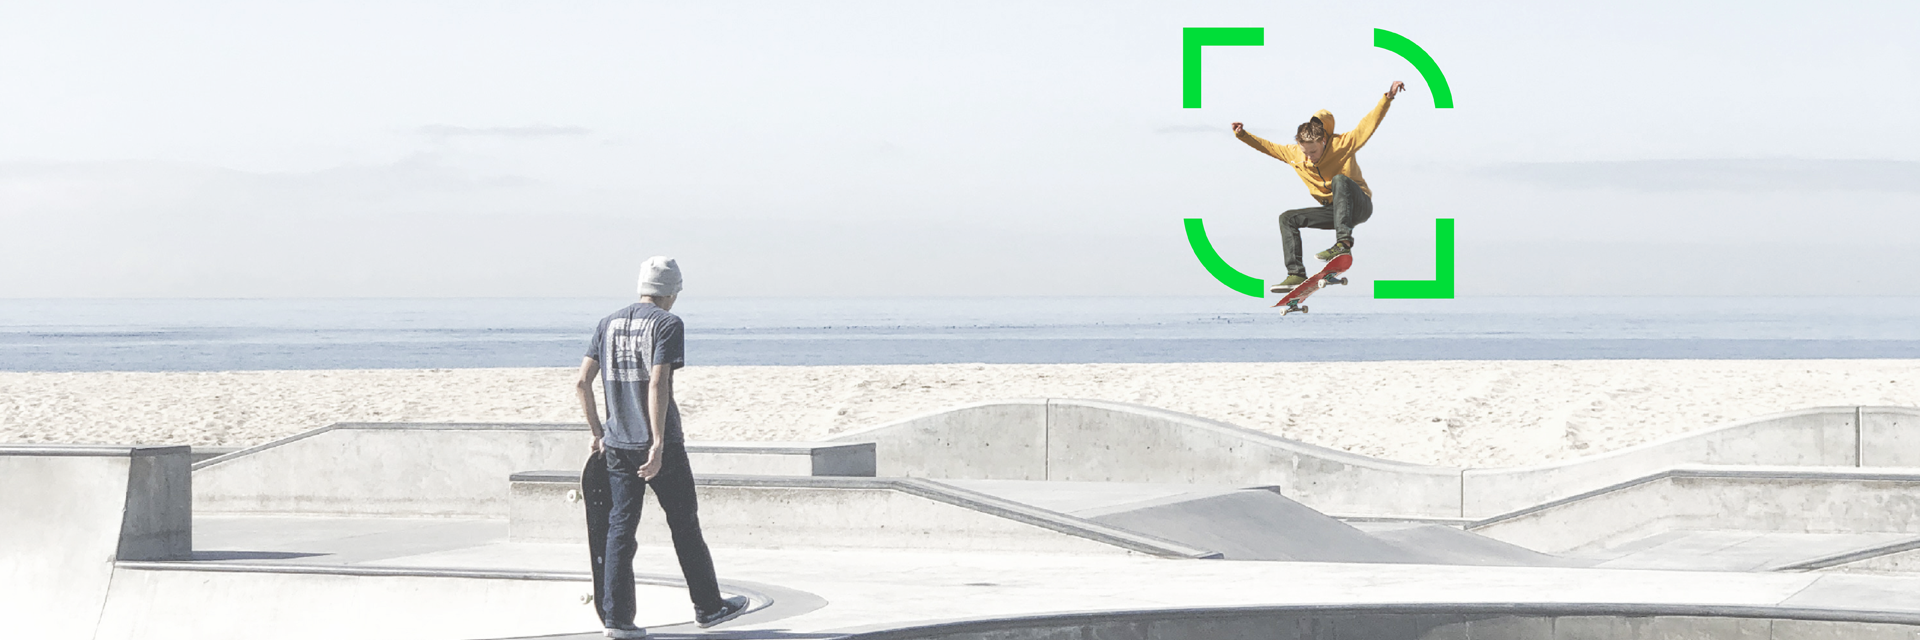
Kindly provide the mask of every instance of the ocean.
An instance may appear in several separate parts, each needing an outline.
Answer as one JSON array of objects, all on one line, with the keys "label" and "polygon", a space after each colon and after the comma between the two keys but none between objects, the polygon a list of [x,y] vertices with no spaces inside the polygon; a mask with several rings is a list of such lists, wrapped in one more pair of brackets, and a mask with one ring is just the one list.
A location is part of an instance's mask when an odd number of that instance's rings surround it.
[{"label": "ocean", "polygon": [[[1388,300],[1321,294],[1306,314],[1281,315],[1265,303],[1241,297],[1037,298],[686,298],[673,310],[686,320],[689,365],[816,365],[974,363],[1239,362],[1530,359],[1721,359],[1920,358],[1920,297],[1685,298],[1563,297]],[[577,367],[597,320],[631,301],[619,299],[495,299],[0,299],[0,371],[175,371],[383,368]]]}]

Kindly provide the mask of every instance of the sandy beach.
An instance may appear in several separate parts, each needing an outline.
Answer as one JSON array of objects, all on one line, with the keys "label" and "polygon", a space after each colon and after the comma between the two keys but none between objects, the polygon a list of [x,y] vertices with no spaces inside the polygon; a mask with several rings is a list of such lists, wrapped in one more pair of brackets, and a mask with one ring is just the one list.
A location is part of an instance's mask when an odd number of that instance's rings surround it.
[{"label": "sandy beach", "polygon": [[[823,366],[819,367],[688,367],[675,378],[689,440],[814,440],[964,403],[1007,398],[1066,397],[1130,402],[1184,412],[1359,454],[1419,463],[1477,467],[1518,465],[1590,455],[1768,413],[1825,405],[1920,405],[1920,360],[1702,361],[1593,360],[1585,361],[1447,361],[1328,363]],[[472,421],[581,422],[568,368],[263,371],[192,373],[0,373],[0,443],[136,443],[250,446],[340,421]]]}]

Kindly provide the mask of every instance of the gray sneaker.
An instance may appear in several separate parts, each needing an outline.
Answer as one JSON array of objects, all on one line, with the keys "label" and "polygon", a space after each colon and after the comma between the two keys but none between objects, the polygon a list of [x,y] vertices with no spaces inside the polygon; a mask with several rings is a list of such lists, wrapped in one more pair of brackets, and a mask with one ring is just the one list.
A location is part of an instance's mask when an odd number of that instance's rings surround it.
[{"label": "gray sneaker", "polygon": [[624,627],[607,627],[604,631],[606,637],[621,640],[647,640],[650,636],[646,630],[638,627],[626,626]]},{"label": "gray sneaker", "polygon": [[1275,293],[1285,293],[1306,282],[1306,277],[1301,275],[1290,275],[1287,279],[1275,284],[1270,288],[1270,292]]},{"label": "gray sneaker", "polygon": [[718,609],[706,612],[696,611],[696,623],[701,628],[708,628],[725,622],[737,617],[746,611],[750,602],[748,598],[740,596],[726,597]]}]

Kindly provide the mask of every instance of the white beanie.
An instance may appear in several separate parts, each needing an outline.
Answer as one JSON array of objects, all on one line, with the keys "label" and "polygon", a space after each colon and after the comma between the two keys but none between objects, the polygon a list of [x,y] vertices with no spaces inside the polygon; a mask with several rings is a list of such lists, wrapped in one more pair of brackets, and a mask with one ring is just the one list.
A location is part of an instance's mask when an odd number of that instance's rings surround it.
[{"label": "white beanie", "polygon": [[682,289],[682,276],[675,259],[663,256],[655,256],[646,260],[641,267],[638,279],[638,294],[646,296],[674,296]]}]

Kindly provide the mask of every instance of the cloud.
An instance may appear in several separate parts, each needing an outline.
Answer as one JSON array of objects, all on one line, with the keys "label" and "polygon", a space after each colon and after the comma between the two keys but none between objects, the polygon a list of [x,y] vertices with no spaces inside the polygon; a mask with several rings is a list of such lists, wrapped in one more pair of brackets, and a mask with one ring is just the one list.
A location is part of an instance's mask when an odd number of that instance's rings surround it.
[{"label": "cloud", "polygon": [[1567,189],[1620,189],[1654,192],[1698,191],[1839,191],[1920,193],[1920,161],[1790,159],[1717,159],[1598,162],[1510,163],[1486,166],[1492,177],[1539,186]]},{"label": "cloud", "polygon": [[416,132],[434,139],[443,139],[455,137],[483,137],[525,138],[590,135],[592,131],[586,127],[541,125],[510,127],[468,127],[452,125],[436,124],[419,127]]}]

